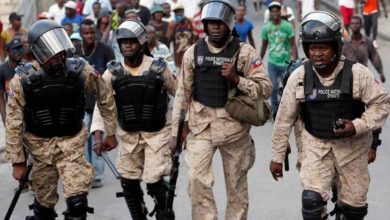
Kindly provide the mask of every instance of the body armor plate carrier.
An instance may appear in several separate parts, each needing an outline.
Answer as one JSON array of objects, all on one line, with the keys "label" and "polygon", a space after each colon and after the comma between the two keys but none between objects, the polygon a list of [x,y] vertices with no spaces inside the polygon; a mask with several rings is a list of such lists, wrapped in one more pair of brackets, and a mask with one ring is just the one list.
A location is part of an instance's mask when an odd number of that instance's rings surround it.
[{"label": "body armor plate carrier", "polygon": [[207,106],[214,107],[224,107],[227,101],[229,86],[229,82],[222,76],[221,71],[222,66],[224,62],[228,62],[232,63],[235,56],[239,50],[240,44],[239,46],[240,41],[235,37],[220,53],[214,54],[209,51],[207,44],[204,39],[199,40],[195,47],[194,51],[195,67],[194,88],[193,99]]},{"label": "body armor plate carrier", "polygon": [[26,131],[30,132],[40,137],[69,136],[77,134],[81,129],[83,124],[84,110],[84,86],[85,78],[82,73],[84,68],[85,62],[82,58],[68,58],[66,61],[66,67],[62,73],[54,74],[53,75],[44,73],[42,70],[36,71],[31,63],[17,67],[16,72],[22,76],[21,83],[24,91],[26,103],[24,111],[24,115],[26,124]]},{"label": "body armor plate carrier", "polygon": [[304,82],[305,102],[301,102],[301,114],[307,131],[314,136],[321,139],[337,139],[341,137],[335,136],[333,129],[333,122],[338,119],[344,119],[353,120],[360,117],[365,109],[365,105],[359,100],[354,100],[352,94],[352,83],[353,79],[352,74],[352,66],[354,62],[349,60],[345,60],[344,67],[337,76],[332,86],[323,86],[313,69],[312,64],[310,61],[304,63],[305,71]]},{"label": "body armor plate carrier", "polygon": [[115,92],[115,99],[118,115],[118,121],[121,128],[128,132],[142,131],[153,132],[161,130],[165,126],[166,120],[166,115],[168,103],[168,98],[166,90],[163,87],[164,82],[162,74],[166,67],[166,62],[161,59],[153,62],[148,72],[140,76],[133,76],[129,73],[125,71],[120,62],[112,61],[108,64],[108,68],[113,75],[112,78],[112,85]]}]

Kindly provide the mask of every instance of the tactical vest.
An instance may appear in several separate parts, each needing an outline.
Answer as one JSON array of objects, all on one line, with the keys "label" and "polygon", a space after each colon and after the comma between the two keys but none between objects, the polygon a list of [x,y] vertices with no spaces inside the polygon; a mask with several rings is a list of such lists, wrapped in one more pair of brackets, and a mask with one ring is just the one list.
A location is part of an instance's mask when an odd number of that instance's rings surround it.
[{"label": "tactical vest", "polygon": [[49,138],[57,136],[61,137],[66,136],[73,136],[82,130],[84,113],[84,104],[85,100],[84,93],[85,78],[82,72],[86,62],[80,58],[67,58],[66,67],[61,73],[55,74],[47,74],[41,70],[37,71],[31,64],[20,66],[16,69],[17,73],[21,75],[21,84],[24,91],[26,104],[25,103],[24,116],[26,124],[26,131],[30,132],[37,136],[45,138]]},{"label": "tactical vest", "polygon": [[240,41],[235,37],[226,47],[226,49],[216,54],[211,53],[208,48],[206,41],[203,39],[199,40],[195,47],[194,51],[195,67],[194,86],[193,99],[207,106],[214,107],[224,107],[227,101],[229,86],[229,82],[222,76],[221,71],[222,66],[224,62],[232,62],[236,53],[239,49],[240,45],[239,46]]},{"label": "tactical vest", "polygon": [[333,122],[339,118],[344,119],[352,120],[360,117],[365,110],[365,106],[363,102],[353,99],[352,90],[353,81],[352,72],[352,66],[354,62],[349,60],[345,60],[343,68],[337,76],[334,82],[331,86],[326,86],[322,85],[317,75],[313,70],[312,63],[309,61],[304,63],[305,72],[304,79],[305,102],[301,102],[301,115],[307,131],[314,136],[321,139],[337,139],[341,137],[335,136],[333,129]]},{"label": "tactical vest", "polygon": [[162,74],[166,67],[166,62],[161,59],[160,60],[154,61],[150,67],[149,72],[144,73],[142,76],[132,76],[129,72],[125,71],[120,62],[112,61],[107,66],[112,74],[112,85],[115,92],[115,99],[117,110],[117,115],[119,124],[122,129],[128,132],[142,131],[153,132],[161,130],[165,126],[166,120],[166,115],[168,103],[168,98],[166,90],[163,87],[164,82]]}]

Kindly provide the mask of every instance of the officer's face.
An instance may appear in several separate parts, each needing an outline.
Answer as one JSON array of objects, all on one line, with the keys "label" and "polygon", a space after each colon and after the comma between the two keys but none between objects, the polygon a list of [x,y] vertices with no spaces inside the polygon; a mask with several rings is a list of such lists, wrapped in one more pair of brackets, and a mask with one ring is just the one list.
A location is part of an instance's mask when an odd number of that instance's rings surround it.
[{"label": "officer's face", "polygon": [[333,62],[332,61],[332,60],[335,55],[334,47],[333,47],[332,43],[314,43],[309,45],[309,55],[310,59],[313,63],[314,67],[319,68],[321,69],[326,67]]},{"label": "officer's face", "polygon": [[95,43],[96,39],[96,33],[95,29],[93,25],[81,25],[80,33],[84,44],[89,45],[91,45]]},{"label": "officer's face", "polygon": [[217,41],[221,40],[226,38],[226,36],[229,32],[229,29],[226,24],[221,21],[217,20],[216,21],[212,20],[208,21],[207,22],[207,26],[208,34],[212,40]]},{"label": "officer's face", "polygon": [[141,47],[141,46],[136,38],[129,38],[131,39],[127,39],[121,40],[120,45],[121,51],[124,57],[132,57],[138,53]]},{"label": "officer's face", "polygon": [[41,65],[44,71],[49,74],[57,74],[61,69],[64,65],[65,56],[65,52],[63,51],[59,53],[58,53],[51,58],[43,64]]}]

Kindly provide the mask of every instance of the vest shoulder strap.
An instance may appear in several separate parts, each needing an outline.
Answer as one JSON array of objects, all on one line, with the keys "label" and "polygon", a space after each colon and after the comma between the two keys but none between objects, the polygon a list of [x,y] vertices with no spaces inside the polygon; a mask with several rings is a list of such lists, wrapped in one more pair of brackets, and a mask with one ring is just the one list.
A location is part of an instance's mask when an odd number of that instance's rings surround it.
[{"label": "vest shoulder strap", "polygon": [[351,91],[352,83],[352,79],[353,81],[352,74],[352,67],[355,62],[351,60],[347,59],[345,59],[343,69],[342,76],[341,93],[344,94],[349,94],[352,90]]},{"label": "vest shoulder strap", "polygon": [[32,63],[25,63],[27,64],[22,64],[17,66],[15,69],[16,74],[18,74],[21,76],[22,84],[27,84],[25,85],[30,86],[33,84],[38,84],[40,80],[41,76],[41,71],[36,70]]},{"label": "vest shoulder strap", "polygon": [[206,46],[205,38],[200,38],[202,39],[199,39],[197,43],[195,45],[194,49],[194,53],[195,65],[201,65],[201,63],[199,63],[197,57],[200,56],[204,55],[205,54],[205,50],[207,45]]},{"label": "vest shoulder strap", "polygon": [[74,57],[70,58],[67,58],[66,64],[67,68],[67,72],[69,76],[74,77],[78,76],[83,70],[86,64],[86,61],[81,57]]},{"label": "vest shoulder strap", "polygon": [[308,61],[303,63],[305,72],[304,79],[304,91],[305,95],[309,95],[311,94],[314,87],[314,78],[313,73],[314,75],[313,67],[311,61]]},{"label": "vest shoulder strap", "polygon": [[123,67],[120,62],[115,60],[112,60],[107,63],[107,68],[112,74],[113,75],[117,77],[125,75]]}]

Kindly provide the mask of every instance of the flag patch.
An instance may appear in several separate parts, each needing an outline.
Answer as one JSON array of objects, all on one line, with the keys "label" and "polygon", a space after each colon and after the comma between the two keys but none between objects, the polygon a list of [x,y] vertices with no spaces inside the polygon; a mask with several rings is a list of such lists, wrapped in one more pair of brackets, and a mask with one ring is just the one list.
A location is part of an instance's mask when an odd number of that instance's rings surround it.
[{"label": "flag patch", "polygon": [[262,66],[262,62],[260,58],[256,58],[258,59],[253,60],[251,64],[252,64],[253,68],[256,68],[260,66],[261,64]]}]

